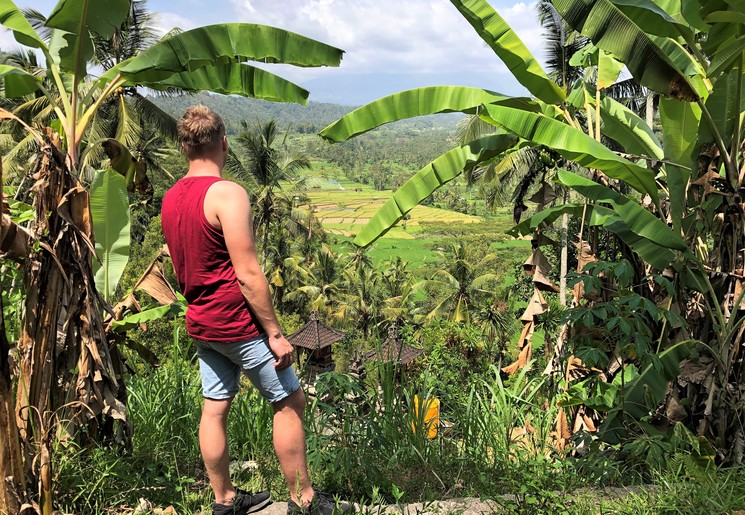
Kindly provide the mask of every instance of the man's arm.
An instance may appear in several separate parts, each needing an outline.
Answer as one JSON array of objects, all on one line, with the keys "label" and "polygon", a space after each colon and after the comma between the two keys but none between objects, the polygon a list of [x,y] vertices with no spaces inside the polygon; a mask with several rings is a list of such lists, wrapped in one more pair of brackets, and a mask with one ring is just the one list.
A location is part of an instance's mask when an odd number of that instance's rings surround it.
[{"label": "man's arm", "polygon": [[241,291],[247,300],[254,314],[268,335],[270,347],[276,358],[275,367],[281,369],[289,367],[293,361],[292,346],[282,334],[273,306],[269,286],[265,276],[258,261],[251,221],[251,212],[250,203],[246,192],[240,185],[227,181],[222,181],[215,184],[209,191],[205,201],[209,210],[213,209],[222,231]]}]

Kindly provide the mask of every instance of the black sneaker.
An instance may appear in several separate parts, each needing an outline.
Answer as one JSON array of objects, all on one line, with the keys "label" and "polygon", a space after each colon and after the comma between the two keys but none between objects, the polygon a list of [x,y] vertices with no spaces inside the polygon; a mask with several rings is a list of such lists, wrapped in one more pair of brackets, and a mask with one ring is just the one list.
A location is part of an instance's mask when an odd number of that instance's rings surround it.
[{"label": "black sneaker", "polygon": [[236,494],[231,504],[224,504],[212,503],[212,511],[213,515],[244,515],[260,511],[271,503],[269,491],[258,492],[254,494],[236,487]]},{"label": "black sneaker", "polygon": [[341,501],[337,503],[335,499],[331,495],[317,491],[316,490],[308,508],[302,508],[290,499],[288,503],[287,515],[328,515],[339,514],[351,511],[351,504]]}]

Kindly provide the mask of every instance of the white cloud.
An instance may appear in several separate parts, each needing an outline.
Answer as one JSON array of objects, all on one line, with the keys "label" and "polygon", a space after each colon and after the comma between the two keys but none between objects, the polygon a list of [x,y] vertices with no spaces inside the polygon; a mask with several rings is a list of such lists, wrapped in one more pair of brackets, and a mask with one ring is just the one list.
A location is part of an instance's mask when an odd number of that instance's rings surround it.
[{"label": "white cloud", "polygon": [[11,51],[16,50],[22,46],[15,40],[12,31],[4,28],[0,28],[0,50],[5,51]]},{"label": "white cloud", "polygon": [[[259,23],[281,27],[344,49],[346,53],[342,65],[343,73],[390,73],[483,72],[506,72],[506,68],[491,49],[487,47],[468,23],[449,2],[440,0],[308,0],[231,0],[237,21]],[[542,61],[542,46],[541,29],[536,17],[534,3],[519,2],[498,10],[538,59]],[[318,76],[323,70],[290,70],[278,72],[293,80],[305,80]]]},{"label": "white cloud", "polygon": [[154,14],[154,18],[152,24],[155,30],[162,35],[177,27],[183,30],[188,30],[196,27],[199,25],[190,19],[175,13],[169,12],[158,12]]}]

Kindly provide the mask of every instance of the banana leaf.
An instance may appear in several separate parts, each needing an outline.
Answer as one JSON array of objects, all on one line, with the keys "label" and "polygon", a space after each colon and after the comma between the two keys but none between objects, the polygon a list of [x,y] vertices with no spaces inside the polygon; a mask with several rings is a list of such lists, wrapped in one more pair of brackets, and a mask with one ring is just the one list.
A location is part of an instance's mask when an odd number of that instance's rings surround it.
[{"label": "banana leaf", "polygon": [[709,27],[701,18],[699,14],[699,5],[697,1],[685,0],[655,0],[655,4],[662,9],[675,20],[681,23],[686,23],[695,28],[701,31],[706,31]]},{"label": "banana leaf", "polygon": [[699,105],[661,97],[659,105],[660,119],[663,131],[665,159],[673,163],[677,163],[681,165],[666,164],[665,169],[670,201],[670,214],[676,231],[681,232],[686,204],[687,190],[692,171],[697,168],[697,137],[701,120],[702,111]]},{"label": "banana leaf", "polygon": [[145,81],[155,83],[167,78],[176,73],[195,70],[201,67],[252,60],[267,63],[282,63],[305,67],[322,66],[338,66],[343,56],[342,50],[294,33],[277,28],[245,23],[228,23],[202,27],[183,32],[158,42],[134,58],[113,69],[127,79],[134,82]]},{"label": "banana leaf", "polygon": [[[565,204],[544,209],[525,219],[505,232],[510,236],[517,237],[525,236],[534,234],[536,229],[543,226],[550,226],[559,218],[565,214],[572,216],[581,216],[583,212],[584,206],[572,203],[573,204]],[[594,206],[587,204],[587,215],[590,216]]]},{"label": "banana leaf", "polygon": [[726,71],[734,65],[738,57],[740,57],[745,50],[745,35],[735,39],[724,46],[718,49],[712,58],[706,75],[711,78],[715,78],[721,73]]},{"label": "banana leaf", "polygon": [[127,18],[130,8],[130,0],[60,0],[46,20],[46,26],[70,33],[79,35],[89,31],[106,38],[113,36],[114,32]]},{"label": "banana leaf", "polygon": [[13,35],[17,42],[27,47],[45,49],[47,48],[45,43],[31,25],[20,9],[16,6],[12,0],[0,0],[0,24],[13,32]]},{"label": "banana leaf", "polygon": [[[711,115],[713,124],[718,130],[725,144],[729,144],[732,140],[735,124],[740,118],[745,106],[745,95],[743,91],[738,91],[738,86],[743,86],[738,81],[739,69],[731,69],[729,73],[721,77],[716,81],[712,92],[706,100],[705,105]],[[704,144],[715,142],[714,134],[709,123],[700,123],[697,146],[699,150]]]},{"label": "banana leaf", "polygon": [[96,286],[107,301],[114,298],[115,291],[129,258],[130,248],[130,214],[125,179],[117,172],[108,168],[108,170],[97,172],[91,185],[91,191],[90,200],[96,244],[96,252],[101,261],[94,260],[93,265]]},{"label": "banana leaf", "polygon": [[664,156],[662,145],[652,129],[635,113],[612,98],[607,96],[601,99],[601,113],[602,121],[601,132],[606,136],[616,141],[623,146],[626,152],[639,155],[644,155],[661,160]]},{"label": "banana leaf", "polygon": [[591,39],[595,45],[613,54],[625,64],[636,80],[650,89],[664,94],[691,101],[695,99],[697,95],[688,78],[675,66],[676,59],[686,59],[678,55],[682,50],[673,47],[666,54],[649,35],[609,0],[554,0],[552,3],[564,20],[573,28]]},{"label": "banana leaf", "polygon": [[611,209],[598,205],[586,205],[567,204],[542,210],[510,229],[507,233],[516,237],[534,234],[536,229],[543,226],[550,226],[560,217],[565,214],[575,217],[585,216],[585,225],[594,227],[599,226],[615,234],[645,261],[658,269],[664,269],[676,257],[674,252],[632,231],[626,223]]},{"label": "banana leaf", "polygon": [[35,92],[42,83],[42,79],[14,66],[0,64],[0,79],[2,77],[4,98],[17,98]]},{"label": "banana leaf", "polygon": [[664,248],[683,252],[687,250],[686,242],[669,228],[666,224],[649,211],[645,209],[634,200],[607,187],[573,173],[560,169],[557,173],[557,181],[564,185],[573,189],[587,198],[597,202],[607,203],[611,205],[614,211],[628,226],[633,233],[650,241]]},{"label": "banana leaf", "polygon": [[528,141],[551,148],[563,156],[587,168],[599,169],[611,177],[625,182],[639,192],[649,194],[657,203],[658,192],[653,173],[617,155],[606,147],[583,132],[564,123],[539,114],[527,112],[496,105],[486,105],[479,116],[486,121],[502,128]]},{"label": "banana leaf", "polygon": [[649,34],[677,39],[683,33],[690,36],[692,32],[688,24],[677,20],[666,12],[666,10],[650,0],[611,0],[613,4],[645,32]]},{"label": "banana leaf", "polygon": [[180,302],[175,302],[169,305],[158,306],[153,308],[147,309],[141,312],[132,314],[124,317],[120,320],[113,321],[110,326],[113,331],[120,332],[125,332],[142,324],[152,322],[163,318],[168,315],[177,316],[184,316],[186,311],[186,306]]},{"label": "banana leaf", "polygon": [[667,391],[667,383],[675,378],[680,374],[679,366],[682,360],[691,355],[692,340],[687,340],[675,344],[669,348],[659,353],[653,363],[648,364],[637,377],[626,383],[624,388],[619,392],[620,404],[617,409],[611,411],[600,427],[600,438],[611,444],[618,444],[627,433],[625,423],[630,419],[637,421],[650,414],[659,404],[663,399]]},{"label": "banana leaf", "polygon": [[207,66],[191,71],[176,73],[166,78],[156,82],[140,81],[135,84],[157,90],[166,90],[173,88],[189,92],[209,91],[228,95],[233,94],[279,102],[291,102],[306,105],[309,92],[293,83],[269,72],[246,64],[236,63],[226,63],[213,66]]},{"label": "banana leaf", "polygon": [[706,16],[704,20],[707,23],[732,23],[745,24],[745,13],[738,11],[715,11]]},{"label": "banana leaf", "polygon": [[343,141],[388,123],[418,116],[441,113],[458,112],[475,114],[482,104],[502,103],[521,109],[537,111],[539,107],[529,99],[509,97],[490,91],[478,88],[458,86],[435,86],[413,89],[393,94],[374,101],[351,112],[324,128],[320,133],[323,138],[335,142]]},{"label": "banana leaf", "polygon": [[453,4],[473,27],[482,39],[498,56],[505,64],[516,79],[537,98],[549,104],[559,104],[564,101],[565,97],[564,91],[553,81],[549,79],[538,62],[514,31],[494,9],[484,0],[450,0]]},{"label": "banana leaf", "polygon": [[484,137],[452,150],[442,155],[424,167],[398,189],[365,226],[354,241],[355,245],[366,247],[383,235],[420,202],[439,188],[462,173],[464,170],[471,169],[487,160],[497,156],[515,145],[519,139],[511,135],[499,134]]},{"label": "banana leaf", "polygon": [[104,38],[111,38],[115,31],[127,18],[130,7],[130,0],[60,0],[44,24],[53,30],[49,46],[50,54],[63,70],[72,72],[75,82],[83,80],[86,75],[86,65],[93,56],[93,46],[90,34],[96,34]]},{"label": "banana leaf", "polygon": [[596,86],[599,90],[607,88],[615,83],[624,65],[613,57],[610,53],[591,44],[588,44],[575,53],[570,59],[569,64],[572,66],[581,66],[586,67],[593,66],[597,66],[597,73]]}]

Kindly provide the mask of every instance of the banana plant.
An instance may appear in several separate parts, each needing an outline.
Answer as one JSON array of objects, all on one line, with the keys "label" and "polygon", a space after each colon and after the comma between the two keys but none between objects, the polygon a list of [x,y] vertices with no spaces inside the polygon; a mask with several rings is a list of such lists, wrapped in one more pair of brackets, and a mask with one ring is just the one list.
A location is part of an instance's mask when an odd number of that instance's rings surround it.
[{"label": "banana plant", "polygon": [[[251,24],[228,23],[202,27],[164,38],[134,57],[118,63],[99,76],[90,75],[89,65],[94,57],[94,40],[109,39],[128,17],[131,1],[60,0],[37,31],[12,0],[0,0],[0,25],[10,30],[18,43],[44,56],[44,73],[35,74],[12,64],[0,64],[3,98],[17,99],[19,104],[38,103],[47,105],[49,115],[40,121],[24,117],[26,112],[0,111],[0,118],[18,123],[38,143],[39,159],[32,165],[35,215],[27,261],[25,318],[18,345],[21,358],[16,407],[31,415],[15,418],[20,426],[15,428],[25,441],[24,449],[39,449],[40,455],[26,454],[27,471],[38,471],[21,484],[39,484],[38,494],[32,497],[25,491],[16,492],[21,504],[31,502],[40,513],[53,513],[52,469],[49,434],[66,434],[82,442],[97,435],[104,438],[128,435],[124,380],[125,368],[116,350],[108,348],[101,313],[109,307],[95,284],[96,238],[113,257],[118,252],[117,215],[101,202],[92,207],[89,189],[81,182],[83,152],[100,143],[90,130],[92,122],[103,103],[122,95],[126,88],[144,87],[192,92],[204,90],[306,104],[308,92],[285,79],[246,63],[252,61],[309,66],[339,66],[344,51],[283,29]],[[104,173],[98,177],[110,180],[116,175]],[[126,176],[136,182],[137,170]],[[105,295],[113,291],[111,277]],[[9,440],[3,439],[0,445],[7,447]],[[121,192],[121,184],[110,192]]]},{"label": "banana plant", "polygon": [[[508,67],[513,75],[534,97],[510,97],[485,89],[451,86],[421,88],[390,95],[359,108],[326,127],[320,135],[331,142],[343,141],[389,122],[421,115],[458,111],[468,114],[477,114],[484,120],[498,128],[498,134],[489,139],[479,138],[449,152],[429,164],[402,186],[371,220],[354,241],[357,245],[367,246],[381,236],[419,202],[438,188],[464,171],[481,166],[527,146],[544,145],[553,149],[566,159],[603,172],[610,177],[624,182],[643,195],[647,195],[656,203],[660,201],[654,171],[611,151],[598,142],[594,131],[585,134],[574,103],[547,75],[517,35],[486,0],[450,1],[466,19],[481,38]],[[651,131],[640,128],[641,120],[628,110],[599,94],[600,90],[610,84],[620,69],[611,53],[595,48],[595,64],[602,72],[597,95],[580,105],[589,104],[623,134],[617,138],[633,143],[634,155],[657,159],[661,158],[661,147]],[[672,77],[656,76],[652,83],[669,90],[673,82],[686,79],[680,74]],[[691,95],[687,90],[680,92],[681,97]],[[594,120],[601,131],[600,116]],[[629,126],[629,119],[636,125]]]},{"label": "banana plant", "polygon": [[[544,145],[553,149],[573,166],[558,173],[556,180],[578,193],[585,202],[552,208],[515,227],[515,233],[524,234],[566,213],[582,218],[583,224],[610,232],[640,259],[642,276],[649,271],[673,275],[676,288],[674,300],[682,311],[693,309],[690,303],[702,306],[700,338],[717,361],[716,381],[696,385],[695,403],[703,406],[704,419],[688,421],[707,437],[730,443],[737,433],[732,393],[745,372],[739,365],[745,269],[741,256],[745,248],[742,195],[745,178],[742,150],[745,107],[745,38],[741,26],[743,3],[738,0],[685,0],[679,1],[623,0],[552,0],[553,7],[569,26],[589,39],[593,45],[575,56],[575,62],[594,68],[595,88],[579,83],[565,96],[554,92],[533,56],[485,0],[450,0],[533,98],[509,98],[484,89],[477,93],[466,88],[425,88],[391,95],[355,110],[323,130],[320,135],[331,141],[341,141],[391,121],[423,114],[456,111],[472,114],[497,127],[500,138],[476,140],[449,153],[428,165],[397,191],[356,238],[355,243],[365,246],[376,240],[421,199],[458,174],[529,146]],[[622,63],[637,82],[661,97],[658,109],[663,138],[648,123],[604,93],[617,75]],[[581,169],[592,169],[599,183],[582,177]],[[603,142],[604,137],[623,149],[613,152]],[[725,415],[717,421],[713,414],[718,406]],[[631,187],[631,193],[620,193],[619,188]],[[664,340],[662,350],[673,344]]]}]

